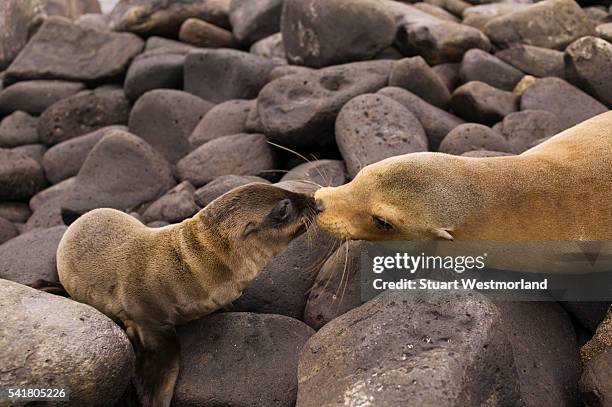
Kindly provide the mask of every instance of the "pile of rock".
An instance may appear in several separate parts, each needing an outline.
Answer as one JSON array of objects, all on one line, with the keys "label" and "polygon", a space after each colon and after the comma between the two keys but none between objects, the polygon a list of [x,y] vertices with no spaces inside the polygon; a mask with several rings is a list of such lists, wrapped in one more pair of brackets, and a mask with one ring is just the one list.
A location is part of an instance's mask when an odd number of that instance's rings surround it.
[{"label": "pile of rock", "polygon": [[[133,365],[133,353],[123,332],[94,309],[22,286],[39,278],[56,281],[55,250],[70,217],[101,206],[126,211],[152,227],[181,222],[231,188],[253,182],[271,182],[293,190],[312,191],[315,185],[342,185],[366,165],[394,155],[430,150],[476,157],[517,154],[573,125],[612,107],[612,14],[602,5],[581,6],[572,0],[503,2],[452,0],[428,0],[414,3],[379,0],[120,0],[110,15],[102,15],[96,0],[4,0],[0,5],[0,273],[3,304],[0,352],[8,367],[0,372],[0,386],[27,384],[70,386],[73,405],[112,404],[123,397]],[[313,229],[271,262],[235,305],[237,312],[216,314],[181,328],[182,368],[175,399],[175,405],[251,405],[258,406],[389,405],[496,405],[575,406],[581,396],[588,406],[608,405],[612,397],[609,374],[612,357],[603,327],[586,365],[579,390],[579,346],[591,337],[607,311],[607,304],[495,303],[479,294],[461,292],[417,298],[388,293],[361,305],[358,241],[341,245]],[[320,159],[306,163],[274,144]]]}]

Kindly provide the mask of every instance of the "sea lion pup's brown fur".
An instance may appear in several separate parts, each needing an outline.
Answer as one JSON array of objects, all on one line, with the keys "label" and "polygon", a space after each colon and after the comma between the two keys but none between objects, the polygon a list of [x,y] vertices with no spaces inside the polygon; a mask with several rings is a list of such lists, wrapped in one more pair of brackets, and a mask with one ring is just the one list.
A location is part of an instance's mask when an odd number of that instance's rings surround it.
[{"label": "sea lion pup's brown fur", "polygon": [[320,228],[342,238],[373,240],[428,240],[432,239],[495,240],[612,240],[612,112],[607,112],[560,133],[539,145],[517,156],[485,158],[471,158],[435,153],[415,153],[390,158],[363,168],[349,184],[333,188],[322,188],[315,193],[318,211],[317,222]]},{"label": "sea lion pup's brown fur", "polygon": [[284,249],[292,239],[304,231],[313,214],[313,199],[266,184],[250,184],[231,191],[215,200],[193,217],[179,224],[156,229],[149,228],[125,213],[111,209],[98,209],[85,214],[68,228],[58,247],[57,262],[60,281],[72,298],[91,305],[115,320],[121,321],[136,350],[137,360],[135,383],[144,406],[169,406],[179,370],[179,347],[174,326],[202,317],[232,302],[272,257]]}]

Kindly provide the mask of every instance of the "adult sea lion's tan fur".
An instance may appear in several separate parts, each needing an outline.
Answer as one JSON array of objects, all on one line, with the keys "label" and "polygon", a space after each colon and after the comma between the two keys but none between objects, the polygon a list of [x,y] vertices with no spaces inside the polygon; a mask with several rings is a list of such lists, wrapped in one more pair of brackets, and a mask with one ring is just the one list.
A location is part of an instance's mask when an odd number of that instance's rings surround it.
[{"label": "adult sea lion's tan fur", "polygon": [[393,157],[365,167],[350,183],[337,187],[319,189],[315,195],[318,209],[317,222],[322,229],[343,238],[373,240],[417,240],[440,239],[481,240],[612,240],[612,112],[607,112],[584,122],[557,135],[518,156],[483,158],[471,158],[435,153],[417,153]]},{"label": "adult sea lion's tan fur", "polygon": [[214,201],[193,217],[179,224],[156,229],[149,228],[130,216],[112,209],[98,209],[84,215],[71,225],[61,240],[57,254],[58,271],[61,283],[73,299],[92,305],[110,317],[123,323],[137,353],[136,386],[144,406],[169,406],[179,369],[179,349],[174,326],[206,315],[232,302],[259,272],[271,257],[282,251],[295,236],[302,232],[313,210],[311,198],[265,184],[251,184],[231,191]]}]

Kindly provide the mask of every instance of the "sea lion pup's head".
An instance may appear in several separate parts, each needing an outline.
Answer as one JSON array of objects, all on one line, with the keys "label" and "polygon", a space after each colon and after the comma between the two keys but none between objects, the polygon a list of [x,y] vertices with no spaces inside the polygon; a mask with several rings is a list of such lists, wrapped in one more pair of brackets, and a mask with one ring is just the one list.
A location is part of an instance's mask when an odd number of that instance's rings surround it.
[{"label": "sea lion pup's head", "polygon": [[314,220],[315,211],[313,198],[305,194],[295,193],[269,184],[259,183],[252,183],[234,189],[216,199],[200,212],[199,216],[207,220],[208,224],[219,232],[230,243],[235,246],[244,243],[250,246],[257,240],[257,247],[268,247],[274,252],[278,252],[288,245],[290,241],[305,231],[310,223]]},{"label": "sea lion pup's head", "polygon": [[[318,226],[329,233],[343,239],[378,240],[451,240],[454,227],[462,221],[466,208],[472,200],[469,193],[465,193],[469,178],[469,174],[462,174],[461,158],[437,153],[415,153],[389,158],[363,168],[350,183],[337,187],[320,188],[315,194],[318,215],[316,219]],[[449,177],[449,172],[455,175]]]}]

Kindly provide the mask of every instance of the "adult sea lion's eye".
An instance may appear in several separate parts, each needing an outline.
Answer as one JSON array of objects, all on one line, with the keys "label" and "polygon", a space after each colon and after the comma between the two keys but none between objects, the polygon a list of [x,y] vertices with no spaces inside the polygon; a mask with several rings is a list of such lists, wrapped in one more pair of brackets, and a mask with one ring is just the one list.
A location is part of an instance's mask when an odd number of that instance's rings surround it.
[{"label": "adult sea lion's eye", "polygon": [[381,230],[386,231],[393,229],[393,225],[388,222],[383,218],[379,216],[374,215],[373,218],[373,222],[376,227]]}]

